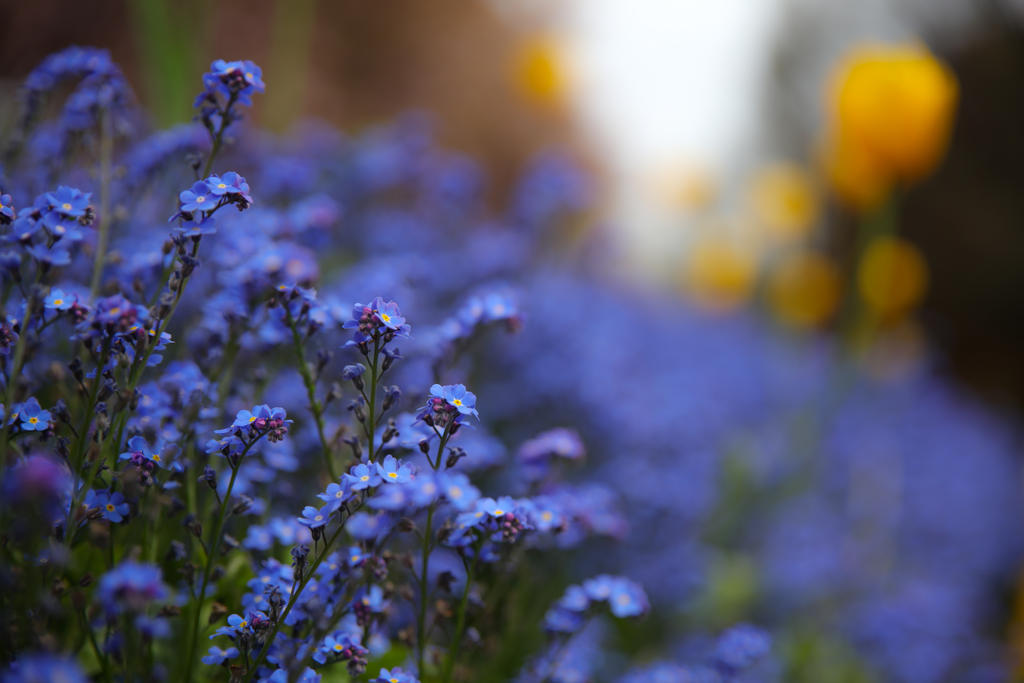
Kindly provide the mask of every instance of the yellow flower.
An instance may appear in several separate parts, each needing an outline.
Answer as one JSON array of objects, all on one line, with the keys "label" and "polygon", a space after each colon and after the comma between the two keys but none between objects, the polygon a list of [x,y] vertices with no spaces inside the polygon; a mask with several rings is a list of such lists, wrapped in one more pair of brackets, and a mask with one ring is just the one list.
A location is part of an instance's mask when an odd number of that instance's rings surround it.
[{"label": "yellow flower", "polygon": [[771,307],[778,318],[790,325],[802,328],[810,328],[826,322],[835,312],[839,301],[840,281],[837,269],[830,259],[822,254],[811,251],[801,251],[789,255],[775,268],[769,277],[767,293]]},{"label": "yellow flower", "polygon": [[776,163],[765,167],[756,174],[751,187],[751,198],[754,212],[758,222],[772,239],[782,242],[790,242],[806,236],[814,226],[819,214],[819,203],[813,180],[803,168],[791,163]]},{"label": "yellow flower", "polygon": [[718,197],[718,187],[716,177],[710,169],[701,165],[677,162],[656,168],[650,175],[650,187],[652,198],[666,208],[695,213],[707,210],[712,207]]},{"label": "yellow flower", "polygon": [[841,198],[863,209],[864,200],[876,197],[880,190],[898,182],[905,184],[918,180],[932,171],[942,158],[949,142],[958,95],[958,86],[952,71],[921,44],[867,45],[856,48],[840,61],[831,78],[828,93],[829,120],[825,150],[828,157],[826,166]]},{"label": "yellow flower", "polygon": [[754,252],[735,241],[721,236],[703,238],[692,247],[686,274],[686,282],[693,299],[700,305],[709,309],[721,311],[735,309],[748,300],[752,294],[756,281],[758,266]]},{"label": "yellow flower", "polygon": [[559,105],[563,102],[568,86],[568,78],[565,66],[565,60],[560,46],[554,39],[544,36],[535,36],[525,41],[516,52],[513,67],[513,76],[515,83],[528,100],[540,105],[549,106]]},{"label": "yellow flower", "polygon": [[858,270],[858,287],[862,298],[869,309],[879,317],[885,320],[899,318],[919,303],[926,292],[928,280],[927,264],[917,248],[908,242],[897,237],[880,237],[870,244],[861,259]]}]

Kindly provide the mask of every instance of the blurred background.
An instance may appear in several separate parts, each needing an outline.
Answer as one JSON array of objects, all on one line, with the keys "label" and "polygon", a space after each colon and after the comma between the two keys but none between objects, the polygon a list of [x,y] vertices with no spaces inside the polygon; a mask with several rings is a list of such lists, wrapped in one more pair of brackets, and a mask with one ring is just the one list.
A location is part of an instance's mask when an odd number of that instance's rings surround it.
[{"label": "blurred background", "polygon": [[[520,173],[538,153],[558,148],[590,177],[589,202],[566,231],[581,249],[551,250],[551,259],[571,261],[593,248],[599,278],[671,301],[633,325],[661,330],[678,348],[648,349],[617,367],[616,329],[610,311],[646,309],[622,299],[542,278],[526,283],[524,348],[558,349],[566,317],[579,323],[574,353],[543,364],[513,348],[500,357],[538,385],[564,371],[561,390],[581,400],[541,418],[580,421],[604,480],[620,481],[621,454],[639,443],[685,462],[666,492],[624,492],[638,510],[630,524],[656,528],[660,509],[685,518],[677,544],[639,543],[634,559],[656,551],[663,566],[648,562],[655,599],[687,599],[684,624],[736,618],[785,624],[786,681],[1002,681],[1024,639],[1024,596],[1019,578],[1021,493],[1019,424],[1024,410],[1024,8],[1022,0],[646,0],[392,0],[385,2],[308,0],[69,2],[5,3],[0,28],[0,77],[9,93],[44,56],[74,43],[108,48],[159,128],[189,120],[198,76],[214,58],[251,59],[263,66],[267,92],[254,123],[281,134],[309,118],[326,120],[354,138],[413,109],[430,115],[439,146],[474,158],[486,171],[485,199],[492,208],[521,200]],[[609,428],[618,396],[604,385],[610,366],[637,380],[630,401],[662,417],[638,416],[632,432]],[[844,562],[869,570],[849,581],[849,594],[810,597],[812,580],[845,575]],[[822,607],[845,600],[840,639],[818,638],[814,623]],[[840,370],[809,378],[824,362],[821,348],[837,349]],[[544,304],[553,281],[578,309]],[[510,401],[497,378],[481,404]],[[508,422],[537,413],[535,406],[505,406]],[[790,431],[800,443],[821,439],[820,449],[792,447]],[[846,361],[874,384],[851,381]],[[17,114],[14,101],[0,104],[6,122]],[[1002,665],[989,678],[977,672],[993,661]],[[808,414],[822,426],[801,432]]]},{"label": "blurred background", "polygon": [[[265,66],[271,87],[257,123],[281,132],[300,119],[320,117],[354,132],[414,108],[433,113],[441,144],[477,157],[488,169],[491,201],[502,201],[523,162],[537,151],[558,144],[601,179],[599,214],[611,225],[623,272],[686,291],[716,308],[766,304],[790,324],[834,327],[855,274],[858,232],[888,210],[913,261],[924,261],[920,280],[883,322],[904,346],[922,334],[939,350],[946,369],[989,399],[1018,413],[1024,406],[1024,270],[1022,164],[1024,97],[1018,85],[1024,67],[1024,4],[1016,0],[870,0],[858,3],[775,0],[674,1],[566,0],[319,2],[315,0],[72,2],[5,3],[0,75],[15,85],[43,56],[72,43],[108,47],[161,127],[189,119],[194,77],[215,57],[246,54]],[[880,180],[888,171],[837,158],[839,106],[837,88],[852,60],[869,59],[874,45],[880,58],[907,61],[902,75],[914,90],[898,125],[884,119],[884,108],[852,126],[882,126],[913,167],[894,180]],[[882,75],[864,74],[867,96],[885,99]],[[878,183],[894,184],[884,199],[866,197]]]}]

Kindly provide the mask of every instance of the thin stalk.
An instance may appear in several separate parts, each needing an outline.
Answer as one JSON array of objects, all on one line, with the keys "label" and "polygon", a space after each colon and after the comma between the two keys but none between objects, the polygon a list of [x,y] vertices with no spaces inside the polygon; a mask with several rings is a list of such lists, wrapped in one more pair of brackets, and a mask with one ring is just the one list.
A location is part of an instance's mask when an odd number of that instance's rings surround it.
[{"label": "thin stalk", "polygon": [[[421,561],[419,580],[419,601],[417,617],[417,671],[420,678],[424,678],[424,668],[426,637],[426,614],[427,610],[429,557],[432,549],[432,537],[433,533],[432,524],[436,503],[431,503],[428,510],[422,542]],[[445,431],[440,436],[436,459],[437,464],[431,461],[431,465],[436,472],[440,464],[447,441],[450,435],[450,427],[446,427]]]},{"label": "thin stalk", "polygon": [[221,501],[215,526],[215,530],[211,545],[211,551],[207,556],[196,607],[193,616],[190,641],[186,663],[187,680],[192,681],[195,654],[198,638],[200,616],[204,604],[211,571],[221,543],[227,507],[231,498],[231,493],[243,460],[250,449],[262,438],[263,433],[247,445],[233,466],[231,475],[226,492]]},{"label": "thin stalk", "polygon": [[330,538],[326,540],[320,552],[312,564],[305,570],[303,578],[294,589],[285,607],[266,638],[263,646],[258,656],[254,661],[245,680],[248,683],[254,680],[259,667],[265,659],[271,645],[276,637],[282,623],[284,623],[293,606],[309,581],[313,578],[317,569],[330,550],[333,544],[343,531],[346,519],[342,521]]},{"label": "thin stalk", "polygon": [[0,439],[0,471],[5,471],[10,437],[7,427],[7,420],[15,395],[15,389],[24,361],[27,346],[28,326],[32,311],[32,292],[40,280],[41,274],[37,268],[34,283],[26,297],[25,308],[15,346],[12,368],[7,380],[4,397],[3,424],[3,439]]},{"label": "thin stalk", "polygon": [[307,361],[302,337],[298,330],[298,326],[285,302],[284,307],[287,322],[292,334],[293,346],[302,378],[306,389],[310,410],[313,414],[322,450],[322,454],[329,476],[333,481],[339,478],[334,466],[330,447],[325,436],[323,414],[323,407],[316,397],[316,381],[311,372]]},{"label": "thin stalk", "polygon": [[476,546],[473,559],[468,568],[465,582],[457,611],[456,626],[443,671],[443,681],[450,681],[458,654],[465,627],[469,593],[477,568],[480,548]]}]

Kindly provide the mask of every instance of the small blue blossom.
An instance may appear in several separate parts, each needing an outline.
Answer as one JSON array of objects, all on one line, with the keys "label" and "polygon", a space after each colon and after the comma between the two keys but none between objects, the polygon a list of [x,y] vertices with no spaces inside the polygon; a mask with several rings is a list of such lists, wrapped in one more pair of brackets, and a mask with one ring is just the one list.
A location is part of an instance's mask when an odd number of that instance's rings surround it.
[{"label": "small blue blossom", "polygon": [[13,406],[13,416],[20,420],[19,426],[22,431],[44,431],[50,427],[52,417],[49,411],[42,409],[35,397],[31,397],[20,404]]},{"label": "small blue blossom", "polygon": [[339,509],[352,497],[352,487],[349,480],[343,480],[341,484],[335,483],[330,483],[325,491],[317,496],[326,502],[322,510],[328,514],[332,514]]},{"label": "small blue blossom", "polygon": [[382,668],[377,678],[373,679],[374,683],[419,683],[419,680],[413,674],[405,672],[401,667],[397,667],[390,669]]},{"label": "small blue blossom", "polygon": [[232,646],[225,649],[215,646],[211,646],[206,656],[202,657],[201,661],[205,664],[213,666],[222,665],[238,657],[240,653],[236,647]]},{"label": "small blue blossom", "polygon": [[395,457],[391,455],[387,455],[381,463],[375,463],[378,475],[383,482],[390,483],[397,483],[401,484],[409,482],[412,476],[412,469],[406,464],[400,464]]},{"label": "small blue blossom", "polygon": [[358,491],[377,486],[382,482],[381,474],[376,466],[364,463],[360,463],[352,467],[349,473],[343,474],[343,479],[350,484],[353,491]]},{"label": "small blue blossom", "polygon": [[330,517],[330,512],[326,512],[326,505],[324,509],[320,509],[310,506],[306,506],[302,513],[302,517],[298,518],[299,523],[312,529],[316,529],[321,528],[326,525]]},{"label": "small blue blossom", "polygon": [[64,293],[61,289],[53,288],[44,300],[44,305],[46,309],[64,311],[70,309],[75,302],[72,297]]},{"label": "small blue blossom", "polygon": [[57,190],[46,194],[46,200],[50,208],[68,217],[80,218],[85,216],[91,197],[91,193],[84,193],[77,189],[65,186],[59,186]]},{"label": "small blue blossom", "polygon": [[102,518],[115,523],[121,522],[128,516],[130,508],[121,493],[116,491],[112,492],[104,490],[89,490],[86,495],[84,502],[87,507],[99,510]]}]

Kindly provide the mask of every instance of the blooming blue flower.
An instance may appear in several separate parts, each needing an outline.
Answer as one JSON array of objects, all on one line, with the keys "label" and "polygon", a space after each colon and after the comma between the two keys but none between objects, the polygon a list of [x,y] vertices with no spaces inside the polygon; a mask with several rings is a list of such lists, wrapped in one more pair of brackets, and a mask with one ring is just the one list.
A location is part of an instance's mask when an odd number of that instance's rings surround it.
[{"label": "blooming blue flower", "polygon": [[321,528],[326,525],[330,517],[330,512],[326,512],[326,505],[324,509],[320,509],[310,506],[306,506],[303,510],[302,517],[298,518],[299,523],[312,529]]},{"label": "blooming blue flower", "polygon": [[473,485],[464,473],[447,471],[440,474],[438,481],[441,490],[446,499],[458,510],[464,511],[470,508],[480,496],[479,490]]},{"label": "blooming blue flower", "polygon": [[49,428],[52,417],[49,411],[42,409],[35,397],[31,397],[23,402],[13,406],[13,416],[20,420],[19,428],[25,431],[44,431]]},{"label": "blooming blue flower", "polygon": [[413,674],[405,672],[401,667],[396,667],[391,669],[382,668],[379,673],[378,677],[374,679],[374,683],[419,683],[419,681]]},{"label": "blooming blue flower", "polygon": [[322,510],[328,514],[332,514],[339,509],[346,502],[352,497],[352,487],[349,481],[343,479],[341,484],[335,483],[329,484],[325,492],[317,495],[326,502]]},{"label": "blooming blue flower", "polygon": [[232,646],[225,649],[215,646],[211,646],[206,656],[202,657],[201,661],[205,664],[210,665],[222,665],[229,661],[234,659],[240,655],[239,651],[236,647]]},{"label": "blooming blue flower", "polygon": [[62,311],[70,309],[75,302],[72,297],[64,293],[61,289],[53,288],[44,301],[45,308],[52,310],[58,310]]},{"label": "blooming blue flower", "polygon": [[5,194],[0,194],[0,223],[5,225],[11,223],[16,217],[15,209],[13,204],[13,200],[10,194],[3,193]]},{"label": "blooming blue flower", "polygon": [[381,463],[375,463],[378,474],[382,481],[388,483],[405,483],[409,482],[412,476],[412,469],[406,464],[400,464],[395,457],[389,454],[384,459]]},{"label": "blooming blue flower", "polygon": [[216,201],[210,188],[205,181],[196,181],[189,190],[182,191],[179,195],[180,207],[180,211],[190,213],[197,211],[208,211],[214,208]]},{"label": "blooming blue flower", "polygon": [[103,518],[115,523],[121,522],[128,516],[130,509],[122,494],[116,491],[112,492],[105,490],[89,490],[86,495],[84,502],[88,508],[94,508],[100,511]]},{"label": "blooming blue flower", "polygon": [[342,475],[345,481],[349,482],[353,491],[357,491],[377,486],[382,482],[380,471],[376,466],[364,463],[360,463],[352,467],[349,473]]},{"label": "blooming blue flower", "polygon": [[92,193],[84,193],[77,189],[65,186],[59,186],[57,190],[46,194],[45,197],[49,207],[65,216],[79,218],[85,216]]}]

